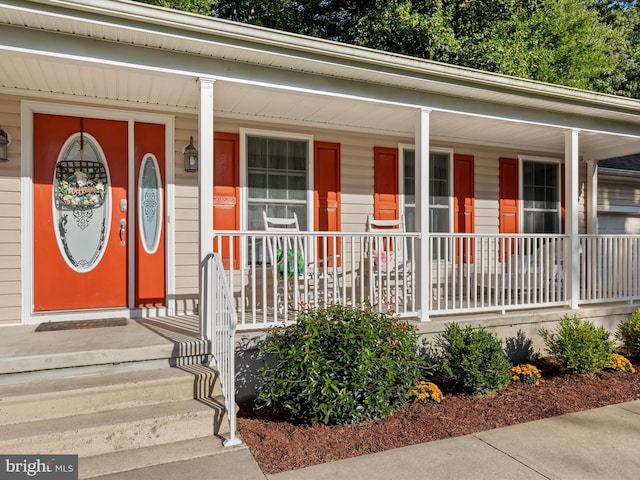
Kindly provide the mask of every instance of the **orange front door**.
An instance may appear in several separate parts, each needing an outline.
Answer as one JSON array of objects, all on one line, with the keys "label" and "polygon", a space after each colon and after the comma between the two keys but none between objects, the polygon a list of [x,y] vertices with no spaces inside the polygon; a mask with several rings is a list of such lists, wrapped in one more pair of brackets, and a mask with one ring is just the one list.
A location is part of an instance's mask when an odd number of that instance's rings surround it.
[{"label": "orange front door", "polygon": [[[138,196],[128,193],[129,143],[129,122],[43,114],[35,114],[33,143],[34,239],[34,311],[129,307],[128,271],[131,262],[135,284],[133,301],[136,306],[165,305],[164,193],[164,126],[135,123],[133,167]],[[129,247],[129,238],[134,238],[134,246]]]}]

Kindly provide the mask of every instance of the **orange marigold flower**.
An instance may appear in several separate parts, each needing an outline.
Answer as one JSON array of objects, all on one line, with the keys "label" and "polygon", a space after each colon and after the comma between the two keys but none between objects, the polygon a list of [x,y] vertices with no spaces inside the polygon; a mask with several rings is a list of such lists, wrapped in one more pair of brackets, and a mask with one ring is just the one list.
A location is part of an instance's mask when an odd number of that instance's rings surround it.
[{"label": "orange marigold flower", "polygon": [[431,382],[422,381],[417,384],[414,387],[409,393],[410,397],[414,397],[414,403],[441,403],[443,395],[438,386]]},{"label": "orange marigold flower", "polygon": [[611,370],[624,372],[631,373],[635,373],[635,369],[631,363],[627,358],[622,355],[616,354],[612,354],[609,359],[609,363],[607,368]]},{"label": "orange marigold flower", "polygon": [[542,381],[542,375],[538,368],[532,365],[528,364],[524,364],[522,365],[518,365],[511,368],[510,373],[512,376],[512,380],[517,382],[518,381],[529,384],[534,385],[539,385]]}]

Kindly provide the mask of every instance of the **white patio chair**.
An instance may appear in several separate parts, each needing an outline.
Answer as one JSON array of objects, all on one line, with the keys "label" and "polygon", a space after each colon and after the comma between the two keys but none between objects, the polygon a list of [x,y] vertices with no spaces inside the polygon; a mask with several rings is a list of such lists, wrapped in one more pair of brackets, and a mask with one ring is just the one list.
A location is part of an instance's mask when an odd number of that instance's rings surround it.
[{"label": "white patio chair", "polygon": [[322,259],[313,258],[314,254],[312,247],[308,251],[306,247],[311,247],[310,242],[315,242],[315,237],[308,237],[306,243],[304,236],[300,235],[299,223],[295,212],[292,218],[286,218],[270,217],[263,211],[264,226],[267,233],[278,234],[267,239],[268,252],[273,266],[277,269],[279,289],[287,292],[287,302],[291,301],[296,309],[299,305],[301,291],[307,304],[308,299],[314,300],[321,296],[326,301],[332,300],[339,301],[340,297],[340,289],[337,282],[336,269],[329,265],[340,256],[336,255]]},{"label": "white patio chair", "polygon": [[370,300],[375,303],[397,306],[407,298],[407,294],[411,289],[410,285],[411,275],[408,271],[409,264],[408,259],[407,239],[403,236],[397,236],[396,233],[406,233],[404,216],[394,220],[376,220],[370,214],[367,219],[367,232],[385,234],[368,237],[368,245]]},{"label": "white patio chair", "polygon": [[404,215],[400,219],[392,220],[375,220],[371,214],[367,219],[367,232],[375,232],[388,234],[388,236],[376,236],[370,238],[370,253],[372,257],[373,266],[376,271],[385,272],[391,272],[397,269],[404,268],[407,255],[406,241],[405,237],[397,237],[393,235],[396,233],[405,233]]}]

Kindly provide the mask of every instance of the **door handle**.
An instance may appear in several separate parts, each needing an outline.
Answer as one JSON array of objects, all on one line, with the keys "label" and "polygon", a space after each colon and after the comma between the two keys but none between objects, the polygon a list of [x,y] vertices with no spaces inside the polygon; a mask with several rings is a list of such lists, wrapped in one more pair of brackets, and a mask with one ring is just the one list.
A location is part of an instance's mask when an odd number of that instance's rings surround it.
[{"label": "door handle", "polygon": [[125,246],[126,242],[125,243],[126,233],[126,219],[120,219],[120,242],[121,246]]}]

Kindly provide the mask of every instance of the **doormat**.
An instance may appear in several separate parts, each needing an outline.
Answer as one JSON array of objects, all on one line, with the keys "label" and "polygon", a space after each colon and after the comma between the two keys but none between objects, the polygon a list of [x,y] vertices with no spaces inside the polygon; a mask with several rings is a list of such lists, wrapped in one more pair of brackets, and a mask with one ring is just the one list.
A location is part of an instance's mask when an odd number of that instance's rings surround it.
[{"label": "doormat", "polygon": [[75,321],[48,322],[39,324],[35,330],[36,332],[51,331],[74,330],[78,329],[97,328],[107,327],[126,326],[129,321],[125,318],[113,318],[111,319],[81,320]]}]

